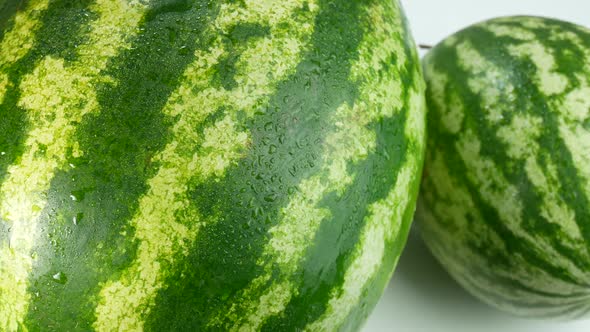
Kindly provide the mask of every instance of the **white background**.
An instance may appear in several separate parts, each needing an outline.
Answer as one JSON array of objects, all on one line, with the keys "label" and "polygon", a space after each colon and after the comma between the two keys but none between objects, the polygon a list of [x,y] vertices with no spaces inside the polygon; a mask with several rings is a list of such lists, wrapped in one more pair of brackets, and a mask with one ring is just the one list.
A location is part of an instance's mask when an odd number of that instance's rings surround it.
[{"label": "white background", "polygon": [[[590,332],[590,320],[571,322],[539,321],[516,318],[498,311],[481,303],[461,289],[446,273],[430,255],[417,235],[412,233],[392,280],[377,307],[365,325],[363,332],[383,331],[404,332],[422,331],[429,332]],[[454,32],[476,22],[493,17],[522,14],[554,17],[590,27],[590,1],[586,0],[423,0],[402,0],[417,43],[433,45]]]}]

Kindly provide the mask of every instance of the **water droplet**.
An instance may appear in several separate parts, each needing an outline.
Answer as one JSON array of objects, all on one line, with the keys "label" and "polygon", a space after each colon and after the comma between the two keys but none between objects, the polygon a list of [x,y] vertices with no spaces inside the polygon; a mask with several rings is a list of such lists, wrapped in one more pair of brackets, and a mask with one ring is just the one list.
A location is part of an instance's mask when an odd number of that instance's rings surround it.
[{"label": "water droplet", "polygon": [[267,122],[264,126],[264,130],[268,132],[268,131],[272,131],[274,126],[273,122]]},{"label": "water droplet", "polygon": [[251,228],[252,224],[251,220],[248,220],[248,221],[244,223],[242,227],[243,227],[243,229],[247,230]]},{"label": "water droplet", "polygon": [[66,275],[62,272],[58,272],[52,276],[52,280],[57,283],[61,284],[65,284],[67,281],[67,279]]},{"label": "water droplet", "polygon": [[265,224],[267,225],[271,225],[273,221],[273,220],[270,215],[267,215],[264,221]]},{"label": "water droplet", "polygon": [[276,193],[271,193],[273,194],[266,195],[264,198],[265,201],[268,202],[275,202],[277,200],[278,196]]},{"label": "water droplet", "polygon": [[84,215],[83,213],[77,213],[79,214],[75,214],[77,215],[73,217],[73,221],[74,225],[78,225],[82,219],[83,219]]},{"label": "water droplet", "polygon": [[277,146],[273,144],[272,143],[269,147],[268,153],[271,154],[272,154],[276,153],[277,147]]},{"label": "water droplet", "polygon": [[271,140],[269,139],[271,138],[265,137],[262,138],[262,143],[264,146],[268,146],[269,145]]},{"label": "water droplet", "polygon": [[84,189],[73,191],[71,192],[70,197],[73,201],[83,201],[87,193],[88,193],[94,189],[95,188],[84,188]]},{"label": "water droplet", "polygon": [[179,55],[188,55],[190,53],[189,48],[185,45],[184,45],[180,47],[178,51]]},{"label": "water droplet", "polygon": [[264,211],[262,207],[258,206],[252,212],[252,217],[256,219],[258,217],[263,215],[264,213]]}]

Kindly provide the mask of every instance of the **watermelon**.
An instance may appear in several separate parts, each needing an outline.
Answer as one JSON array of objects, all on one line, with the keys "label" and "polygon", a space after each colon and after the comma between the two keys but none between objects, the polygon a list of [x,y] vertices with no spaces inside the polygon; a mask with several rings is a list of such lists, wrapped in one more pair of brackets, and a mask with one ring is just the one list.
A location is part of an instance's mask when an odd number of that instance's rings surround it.
[{"label": "watermelon", "polygon": [[196,0],[99,0],[89,1],[9,0],[0,2],[0,263],[0,331],[48,331],[355,330],[362,324],[383,291],[403,247],[415,207],[425,147],[425,87],[418,58],[399,2],[387,0],[262,0],[222,1]]},{"label": "watermelon", "polygon": [[416,221],[426,243],[434,255],[455,279],[472,294],[501,310],[527,317],[571,319],[587,315],[590,311],[590,30],[570,23],[540,17],[503,17],[473,25],[447,38],[426,55],[423,64],[427,84],[428,128],[427,153]]}]

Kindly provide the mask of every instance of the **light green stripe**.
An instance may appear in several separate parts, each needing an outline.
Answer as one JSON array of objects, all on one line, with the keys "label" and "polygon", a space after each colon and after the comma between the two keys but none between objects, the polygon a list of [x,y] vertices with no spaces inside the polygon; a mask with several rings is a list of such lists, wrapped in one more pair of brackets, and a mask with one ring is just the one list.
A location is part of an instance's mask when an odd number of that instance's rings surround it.
[{"label": "light green stripe", "polygon": [[81,153],[73,139],[76,127],[84,115],[98,111],[98,104],[94,90],[93,81],[106,66],[108,59],[127,45],[124,38],[134,31],[144,10],[143,6],[127,6],[126,2],[101,0],[95,3],[92,8],[100,17],[92,23],[88,38],[89,43],[79,46],[79,60],[71,66],[64,66],[64,60],[47,57],[40,61],[32,73],[24,77],[20,87],[22,96],[18,105],[26,109],[31,127],[25,142],[25,151],[17,164],[9,166],[7,178],[0,188],[0,217],[10,225],[11,230],[9,243],[0,248],[0,296],[3,300],[0,304],[0,329],[14,330],[21,326],[27,310],[30,296],[27,292],[27,279],[34,263],[34,256],[31,252],[39,235],[39,217],[47,202],[46,193],[56,171],[64,166],[67,151],[71,149],[74,155]]},{"label": "light green stripe", "polygon": [[581,77],[576,77],[585,84],[569,92],[564,96],[563,101],[560,101],[561,106],[554,109],[558,109],[563,115],[567,122],[582,122],[590,118],[590,85],[587,78]]},{"label": "light green stripe", "polygon": [[567,119],[560,119],[559,124],[559,133],[571,153],[574,164],[578,172],[579,180],[583,183],[582,187],[588,199],[590,199],[590,132],[579,122],[568,121]]},{"label": "light green stripe", "polygon": [[[406,161],[399,171],[394,187],[385,198],[372,204],[368,209],[370,214],[365,218],[361,236],[353,257],[353,261],[345,273],[343,286],[334,289],[326,310],[320,318],[306,327],[305,331],[330,331],[337,330],[346,319],[350,313],[358,304],[369,282],[380,269],[384,257],[387,243],[393,241],[398,235],[403,217],[412,199],[410,193],[414,184],[420,168],[421,155],[417,153],[407,153]],[[408,115],[404,133],[406,138],[418,151],[422,151],[424,138],[424,101],[421,88],[416,90],[412,89],[409,96],[412,109],[408,111]]]},{"label": "light green stripe", "polygon": [[[417,213],[424,222],[422,232],[428,232],[429,237],[437,240],[428,242],[430,249],[435,253],[437,258],[456,275],[476,278],[483,273],[473,273],[468,268],[473,265],[483,266],[473,262],[482,262],[482,253],[464,249],[464,244],[468,238],[476,246],[484,245],[501,250],[505,250],[504,242],[492,228],[485,223],[479,211],[476,207],[467,188],[461,184],[449,170],[444,158],[440,152],[429,151],[426,162],[430,165],[428,169],[430,173],[428,177],[424,179],[425,185],[433,188],[434,192],[425,193],[425,195],[433,195],[437,198],[425,197],[425,204],[431,204],[427,209],[419,208]],[[487,282],[484,277],[473,284],[480,285]],[[473,234],[486,234],[485,237],[473,236]]]},{"label": "light green stripe", "polygon": [[[139,243],[136,259],[119,280],[106,283],[100,293],[100,302],[96,310],[97,319],[94,326],[97,331],[128,330],[142,330],[144,321],[154,304],[155,297],[164,284],[166,272],[161,269],[161,264],[174,267],[176,257],[187,254],[186,249],[197,237],[202,217],[194,210],[191,214],[190,227],[174,221],[176,212],[187,208],[190,202],[187,196],[187,183],[195,177],[201,181],[223,176],[226,170],[241,158],[240,152],[246,149],[251,139],[249,133],[240,131],[237,117],[238,111],[245,111],[246,120],[254,116],[254,111],[274,93],[277,83],[295,71],[313,28],[307,24],[314,19],[310,16],[304,19],[304,26],[298,21],[296,11],[303,6],[304,0],[277,2],[267,1],[247,1],[243,4],[223,4],[212,31],[207,34],[217,36],[237,25],[248,22],[269,24],[272,38],[263,38],[250,42],[237,63],[236,88],[230,91],[212,84],[214,65],[228,54],[220,37],[207,51],[197,51],[195,61],[185,72],[183,83],[171,97],[164,110],[167,115],[180,117],[172,130],[172,140],[155,159],[162,165],[157,174],[150,180],[148,193],[140,199],[138,211],[131,223],[136,230],[135,237]],[[228,110],[224,118],[204,130],[204,141],[195,130],[210,113],[222,108]],[[284,28],[298,33],[287,34],[276,31]],[[202,150],[195,151],[198,142],[202,142]]]},{"label": "light green stripe", "polygon": [[[537,41],[522,43],[508,48],[513,57],[525,58],[533,62],[537,70],[534,77],[543,93],[549,96],[553,94],[559,94],[558,98],[548,98],[548,102],[554,105],[550,109],[559,111],[559,131],[572,156],[575,166],[578,170],[584,184],[586,195],[590,195],[590,153],[590,132],[580,124],[587,119],[590,114],[590,94],[589,79],[585,77],[578,77],[582,85],[563,94],[568,86],[569,80],[564,76],[556,72],[557,64],[554,56],[551,51]],[[580,246],[575,251],[582,253],[587,253],[581,232],[576,222],[576,215],[558,195],[560,181],[557,175],[557,166],[548,161],[548,172],[544,172],[538,164],[535,157],[539,148],[538,143],[525,138],[529,129],[535,126],[528,118],[516,116],[511,125],[506,128],[504,132],[499,131],[498,135],[503,137],[505,142],[512,146],[508,152],[511,157],[521,159],[526,159],[525,169],[529,178],[543,198],[542,216],[551,222],[559,225],[572,239],[569,243]],[[573,38],[572,42],[580,44],[577,36],[567,35],[561,38]],[[539,136],[542,129],[538,127],[534,136]],[[535,120],[540,123],[541,118]],[[589,52],[584,52],[589,56]],[[590,69],[587,65],[586,70]]]},{"label": "light green stripe", "polygon": [[[499,167],[490,159],[481,155],[481,142],[472,130],[467,130],[460,135],[456,144],[456,149],[470,171],[466,175],[470,182],[478,188],[483,199],[498,212],[499,217],[507,228],[518,237],[526,241],[535,250],[546,253],[548,259],[554,266],[558,266],[568,271],[582,283],[588,277],[575,264],[555,250],[547,238],[527,232],[523,227],[522,212],[522,204],[518,196],[518,189],[506,180]],[[526,276],[531,274],[517,268],[512,277],[517,279],[534,289],[543,289],[543,285],[555,285],[555,280],[551,279],[551,282],[540,276],[534,280],[529,280]],[[552,289],[551,292],[560,292],[560,289]]]},{"label": "light green stripe", "polygon": [[486,29],[493,33],[498,37],[506,37],[519,39],[524,41],[528,41],[536,39],[535,33],[529,30],[520,27],[514,26],[508,26],[499,22],[499,21],[495,20],[494,22],[489,22],[485,25],[485,29]]},{"label": "light green stripe", "polygon": [[[6,66],[13,64],[22,58],[28,53],[35,43],[37,32],[40,26],[40,19],[42,14],[47,8],[49,4],[49,0],[41,0],[39,1],[34,0],[29,1],[26,9],[17,13],[14,19],[14,27],[6,33],[0,44],[0,70],[4,70]],[[3,102],[10,83],[6,72],[0,72],[0,105]]]},{"label": "light green stripe", "polygon": [[10,83],[8,75],[4,73],[0,73],[0,106],[3,102]]},{"label": "light green stripe", "polygon": [[[456,148],[469,169],[475,170],[476,174],[468,174],[469,179],[480,188],[480,192],[486,201],[497,209],[502,220],[514,234],[527,240],[539,250],[547,250],[555,264],[569,271],[584,281],[584,273],[565,257],[558,253],[546,239],[538,236],[534,237],[522,228],[522,202],[518,199],[518,189],[506,180],[492,160],[482,158],[479,154],[481,144],[476,136],[471,131],[461,134]],[[535,157],[540,148],[536,139],[542,130],[541,120],[514,115],[512,123],[499,129],[497,135],[508,147],[508,155],[514,158],[526,159],[525,168],[529,179],[541,194],[543,200],[542,215],[552,222],[561,226],[564,231],[574,239],[581,239],[580,231],[575,221],[574,212],[558,196],[559,182],[556,174],[543,172]],[[464,70],[475,73],[470,77],[468,83],[471,89],[481,97],[484,102],[482,109],[488,111],[487,119],[495,123],[512,113],[512,105],[504,103],[516,100],[516,89],[511,85],[492,83],[506,75],[496,66],[488,61],[468,42],[457,45],[457,55]],[[537,72],[536,80],[546,93],[557,93],[566,88],[567,80],[554,72],[555,66],[554,56],[536,42],[526,42],[510,48],[510,52],[515,56],[525,57],[544,69]],[[576,139],[576,144],[589,145]],[[548,169],[557,167],[548,163]],[[502,91],[491,87],[502,87]],[[499,98],[500,94],[509,98]],[[535,289],[536,285],[528,285]],[[553,177],[547,180],[547,176]]]},{"label": "light green stripe", "polygon": [[[577,74],[576,78],[580,82],[580,86],[568,91],[566,95],[555,101],[551,108],[560,112],[559,132],[561,136],[572,155],[573,162],[578,172],[579,177],[583,184],[582,187],[586,195],[587,200],[590,200],[590,152],[590,132],[587,127],[585,129],[582,124],[590,118],[590,62],[586,61],[581,72],[586,74]],[[580,40],[580,36],[571,32],[565,32],[557,35],[557,37],[569,40],[574,44],[584,53],[583,58],[590,59],[590,50],[584,45],[588,44]],[[587,29],[582,32],[587,35]]]},{"label": "light green stripe", "polygon": [[[268,231],[271,237],[258,263],[267,272],[254,280],[237,300],[233,301],[231,307],[221,309],[210,325],[214,326],[221,325],[225,317],[232,317],[231,321],[239,322],[232,330],[256,330],[270,317],[285,307],[294,293],[296,286],[289,278],[296,272],[298,266],[322,221],[331,215],[329,210],[316,207],[328,192],[342,192],[353,180],[353,175],[346,173],[346,166],[348,162],[361,160],[375,149],[375,133],[365,127],[370,116],[359,121],[357,113],[365,111],[356,107],[352,108],[344,103],[333,117],[333,123],[339,124],[338,130],[328,135],[324,144],[322,156],[323,166],[317,175],[305,180],[299,185],[296,193],[281,213],[282,218],[279,224]],[[273,269],[277,265],[280,269],[280,276],[273,275]],[[252,313],[247,316],[238,316],[244,312]],[[272,278],[273,282],[270,286],[266,285]]]},{"label": "light green stripe", "polygon": [[511,123],[498,129],[497,135],[508,147],[507,153],[509,157],[517,160],[521,160],[525,162],[525,170],[529,180],[535,187],[537,194],[542,197],[541,214],[546,220],[559,226],[573,241],[565,241],[573,245],[577,244],[581,247],[574,249],[582,253],[586,252],[581,232],[576,222],[574,212],[559,195],[561,188],[556,165],[550,161],[546,161],[547,173],[542,169],[537,160],[537,157],[540,152],[540,147],[537,141],[542,133],[542,118],[530,115],[525,115],[517,114],[513,116]]},{"label": "light green stripe", "polygon": [[512,56],[519,57],[526,55],[530,61],[532,61],[536,70],[536,78],[540,91],[547,96],[563,93],[568,85],[568,78],[562,74],[555,71],[556,67],[556,62],[554,56],[549,49],[538,41],[531,42],[525,42],[512,45],[508,45],[508,51]]},{"label": "light green stripe", "polygon": [[34,45],[36,38],[36,33],[41,26],[40,19],[42,15],[49,5],[49,0],[32,0],[27,2],[27,6],[24,10],[17,12],[14,21],[14,27],[5,34],[0,46],[0,67],[16,62],[26,55]]},{"label": "light green stripe", "polygon": [[428,73],[429,81],[429,93],[431,97],[430,100],[435,103],[441,120],[442,128],[450,133],[455,134],[460,131],[463,125],[463,121],[465,116],[465,112],[464,107],[457,93],[453,93],[449,98],[450,102],[447,103],[445,98],[446,92],[445,90],[449,80],[448,76],[435,69],[431,62],[427,62],[425,65],[425,69]]},{"label": "light green stripe", "polygon": [[[381,4],[376,4],[367,9],[367,20],[371,21],[372,31],[368,31],[359,48],[359,58],[352,66],[350,81],[358,81],[361,85],[359,98],[352,107],[346,103],[341,105],[331,118],[337,129],[329,134],[324,142],[322,156],[322,167],[315,175],[301,182],[296,192],[281,213],[282,219],[278,224],[269,230],[270,238],[258,263],[265,272],[254,280],[232,304],[230,308],[222,308],[211,322],[210,326],[223,326],[224,321],[238,322],[231,329],[237,331],[258,330],[267,319],[282,311],[297,292],[298,281],[290,279],[297,270],[309,244],[313,239],[323,220],[327,219],[332,215],[328,209],[318,207],[321,200],[329,192],[343,193],[346,188],[354,179],[355,174],[349,174],[346,168],[349,163],[361,161],[374,151],[376,146],[376,133],[369,129],[369,124],[381,118],[395,116],[395,112],[402,108],[401,85],[397,79],[400,75],[399,71],[390,71],[378,80],[376,72],[385,73],[381,68],[394,53],[400,65],[406,62],[404,50],[397,39],[391,36],[402,35],[402,26],[400,17],[394,18],[400,24],[393,24],[382,22],[383,17],[389,17],[392,10],[383,8]],[[279,275],[275,270],[277,266],[279,270]]]},{"label": "light green stripe", "polygon": [[[582,125],[590,118],[590,75],[577,75],[577,79],[581,82],[579,86],[569,91],[566,95],[555,101],[552,101],[553,105],[550,109],[560,111],[559,122],[559,133],[565,144],[571,153],[574,164],[578,172],[579,179],[583,183],[582,187],[587,199],[590,200],[590,131]],[[590,63],[586,63],[584,70],[585,73],[590,73]],[[590,51],[585,51],[585,57],[590,59]]]},{"label": "light green stripe", "polygon": [[[500,217],[511,231],[520,236],[526,238],[531,236],[521,228],[522,218],[522,203],[518,198],[518,189],[506,180],[499,167],[490,160],[479,155],[481,143],[476,135],[469,129],[460,133],[456,145],[456,149],[467,166],[473,172],[467,175],[471,182],[478,186],[483,198],[498,211]],[[502,91],[492,87],[503,86],[492,83],[503,76],[499,68],[490,63],[467,41],[457,45],[457,56],[462,67],[467,71],[475,73],[468,80],[469,87],[485,102],[482,109],[487,110],[494,109],[494,114],[488,113],[487,119],[504,119],[504,113],[509,111],[508,105],[497,104],[500,95],[513,95],[513,87],[507,87]],[[507,143],[515,144],[520,140],[514,140]],[[544,247],[551,247],[545,240]],[[554,249],[550,249],[556,256]]]},{"label": "light green stripe", "polygon": [[[423,193],[423,203],[419,213],[425,236],[432,251],[465,288],[487,301],[516,313],[541,316],[572,308],[572,303],[588,303],[589,292],[578,284],[588,279],[588,273],[578,268],[564,252],[571,252],[588,257],[587,248],[576,219],[575,210],[560,197],[564,180],[559,177],[559,162],[541,154],[547,152],[542,142],[547,139],[545,124],[547,117],[531,115],[528,108],[539,107],[532,101],[522,107],[522,112],[513,112],[519,90],[505,80],[514,72],[508,72],[495,62],[487,61],[473,44],[468,42],[458,43],[456,37],[453,42],[461,68],[471,74],[467,81],[469,90],[475,94],[481,102],[479,107],[486,119],[471,119],[475,121],[489,121],[484,127],[493,128],[509,159],[513,160],[509,167],[524,165],[524,184],[530,184],[534,193],[522,191],[518,183],[510,184],[501,170],[507,168],[495,163],[483,153],[486,142],[480,140],[474,131],[463,129],[454,148],[470,173],[457,175],[442,150],[429,150],[428,175],[424,187],[434,189]],[[573,155],[589,149],[587,142],[590,138],[584,135],[581,123],[589,116],[588,78],[576,77],[582,85],[570,92],[575,79],[558,74],[561,67],[556,60],[557,54],[538,42],[534,32],[520,27],[502,25],[502,20],[494,20],[493,24],[479,26],[501,37],[509,37],[512,41],[505,47],[515,62],[531,63],[535,76],[528,77],[547,98],[548,109],[563,113],[557,115],[562,127],[562,137],[569,136],[571,140],[568,147]],[[563,281],[530,262],[530,258],[517,253],[506,257],[507,248],[492,224],[483,222],[482,213],[472,200],[471,188],[476,190],[485,204],[498,213],[502,224],[534,253],[542,253],[549,256],[543,259],[555,269],[563,271],[578,282]],[[530,220],[523,220],[524,206],[520,194],[532,195],[541,202],[538,211],[544,220],[560,227],[560,235],[568,239],[559,243],[569,248],[554,248],[552,241],[539,234],[529,234]],[[445,87],[451,79],[436,71],[433,63],[426,63],[427,76],[442,81],[436,89],[439,93],[431,97],[443,100],[453,97],[445,94]],[[550,37],[554,41],[569,38],[578,46],[584,44],[572,33],[557,34],[555,29]],[[519,23],[529,27],[541,27],[540,21],[523,18]],[[579,160],[575,166],[588,165],[588,160]],[[490,257],[498,258],[490,267]],[[505,282],[497,282],[498,278],[504,278]],[[587,64],[583,71],[590,72]],[[541,293],[556,294],[550,297]]]},{"label": "light green stripe", "polygon": [[[505,76],[501,69],[488,62],[477,50],[470,42],[463,42],[455,46],[460,65],[468,72],[473,74],[468,77],[467,82],[470,89],[473,93],[477,94],[482,103],[481,107],[484,112],[487,121],[495,125],[504,119],[504,113],[508,111],[513,106],[509,103],[516,101],[515,89],[514,85],[505,81]],[[505,98],[499,98],[502,96],[508,96]]]},{"label": "light green stripe", "polygon": [[[438,239],[434,241],[429,241],[429,245],[438,258],[453,274],[462,276],[458,280],[465,287],[475,294],[480,294],[482,289],[495,290],[494,293],[503,294],[505,302],[503,305],[511,310],[522,310],[513,303],[522,303],[523,298],[529,299],[531,304],[548,302],[548,298],[520,289],[516,290],[506,284],[490,282],[487,272],[481,270],[481,266],[488,266],[487,260],[479,251],[465,250],[465,244],[468,239],[471,245],[477,247],[486,247],[490,251],[506,252],[504,242],[497,233],[484,222],[466,187],[462,186],[449,169],[440,153],[430,152],[435,155],[432,160],[426,161],[432,166],[428,169],[432,172],[427,180],[435,190],[436,200],[426,197],[426,202],[434,202],[429,210],[419,209],[420,214],[430,238]],[[552,284],[552,289],[546,291],[554,293],[568,295],[567,304],[571,299],[570,294],[581,291],[578,286],[553,277],[542,269],[527,264],[527,259],[520,255],[513,255],[511,259],[511,265],[504,269],[500,266],[489,266],[493,273],[511,280],[515,279],[534,289],[540,284]],[[532,128],[523,128],[522,120],[516,119],[512,124],[497,131],[515,134]],[[556,191],[546,191],[545,201],[554,202]],[[532,179],[533,184],[538,185],[541,190],[547,190],[542,186],[550,184]],[[543,279],[539,284],[528,279],[526,275],[534,275],[536,280]],[[551,299],[556,305],[566,302],[558,297]],[[531,134],[518,139],[524,141],[531,140]],[[523,151],[516,149],[523,158],[529,158]],[[532,171],[527,169],[531,178],[537,176]],[[471,271],[472,266],[478,267],[478,271]],[[474,140],[472,136],[463,141]],[[556,213],[548,208],[547,213]],[[580,302],[587,296],[581,295]],[[532,147],[530,154],[537,149]],[[537,310],[548,310],[542,307]],[[553,222],[561,222],[558,218]],[[533,128],[537,132],[540,128]]]}]

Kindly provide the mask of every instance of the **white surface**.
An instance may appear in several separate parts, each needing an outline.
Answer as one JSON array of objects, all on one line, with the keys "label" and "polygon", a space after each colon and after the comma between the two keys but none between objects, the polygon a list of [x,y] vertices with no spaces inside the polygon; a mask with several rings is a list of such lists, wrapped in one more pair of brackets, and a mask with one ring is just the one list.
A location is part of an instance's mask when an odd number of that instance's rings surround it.
[{"label": "white surface", "polygon": [[470,25],[493,17],[513,15],[530,15],[550,17],[565,20],[590,27],[590,1],[585,0],[472,0],[401,0],[403,6],[408,17],[415,40],[419,43],[433,45],[453,33]]},{"label": "white surface", "polygon": [[[487,306],[469,295],[456,284],[437,263],[428,252],[416,234],[412,234],[392,280],[378,305],[364,327],[363,332],[411,332],[415,331],[436,332],[590,332],[590,320],[571,322],[539,321],[516,318]],[[402,0],[417,43],[433,45],[452,33],[469,25],[492,17],[521,14],[554,17],[590,27],[590,0],[490,0],[484,1],[470,0]]]}]

